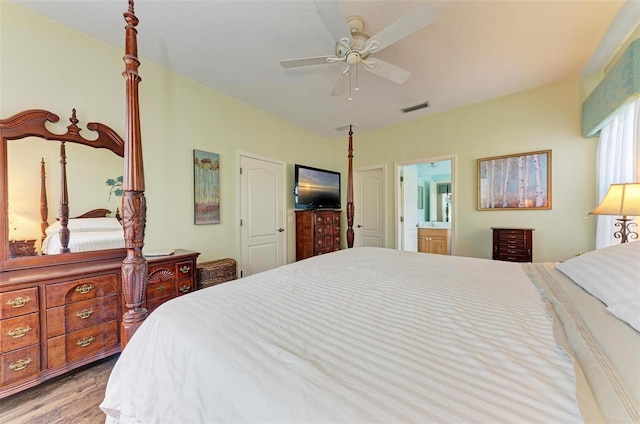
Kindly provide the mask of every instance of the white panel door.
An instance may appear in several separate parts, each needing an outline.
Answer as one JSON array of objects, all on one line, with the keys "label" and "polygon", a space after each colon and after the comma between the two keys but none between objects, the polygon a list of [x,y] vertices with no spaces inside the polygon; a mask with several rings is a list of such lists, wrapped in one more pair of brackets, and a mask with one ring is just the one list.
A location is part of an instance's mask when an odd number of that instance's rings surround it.
[{"label": "white panel door", "polygon": [[385,205],[384,198],[384,172],[382,168],[360,171],[355,171],[354,176],[355,218],[355,246],[372,247],[385,247],[384,236]]},{"label": "white panel door", "polygon": [[417,170],[415,165],[403,167],[402,193],[403,201],[403,208],[402,212],[403,220],[403,237],[402,250],[417,252],[417,229],[418,225],[417,202]]},{"label": "white panel door", "polygon": [[286,264],[285,203],[283,188],[284,174],[284,164],[242,155],[240,159],[240,198],[241,266],[242,276],[248,276]]}]

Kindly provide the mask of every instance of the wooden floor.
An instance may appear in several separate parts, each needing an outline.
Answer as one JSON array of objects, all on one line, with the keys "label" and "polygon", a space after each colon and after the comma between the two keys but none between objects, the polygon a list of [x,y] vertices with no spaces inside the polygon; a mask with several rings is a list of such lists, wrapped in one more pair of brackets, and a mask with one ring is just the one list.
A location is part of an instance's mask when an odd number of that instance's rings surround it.
[{"label": "wooden floor", "polygon": [[0,424],[85,424],[104,423],[105,417],[99,406],[103,399],[106,385],[109,375],[118,355],[115,355],[92,366],[24,391],[0,400]]}]

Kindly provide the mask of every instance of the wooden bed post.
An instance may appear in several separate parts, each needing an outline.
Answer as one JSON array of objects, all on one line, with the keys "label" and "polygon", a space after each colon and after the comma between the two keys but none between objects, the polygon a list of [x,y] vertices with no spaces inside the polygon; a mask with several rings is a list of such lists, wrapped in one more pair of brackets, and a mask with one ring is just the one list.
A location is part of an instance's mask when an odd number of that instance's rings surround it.
[{"label": "wooden bed post", "polygon": [[352,248],[354,243],[354,233],[353,226],[354,214],[353,191],[353,169],[352,165],[353,157],[352,124],[349,127],[348,162],[348,168],[347,191],[347,248]]},{"label": "wooden bed post", "polygon": [[[60,225],[59,236],[61,245],[60,249],[60,253],[70,253],[69,244],[70,233],[68,227],[69,214],[67,181],[66,172],[66,154],[65,143],[63,140],[60,145],[60,154],[61,176],[60,196],[58,216]],[[74,113],[73,117],[75,117],[75,108]]]},{"label": "wooden bed post", "polygon": [[41,244],[43,243],[46,237],[46,230],[49,225],[48,222],[48,204],[46,188],[46,177],[45,162],[44,158],[41,158],[41,164],[40,168],[41,174],[40,210],[41,224],[41,229],[42,235],[41,240]]},{"label": "wooden bed post", "polygon": [[123,313],[121,331],[121,345],[123,349],[147,316],[147,310],[142,307],[145,296],[148,269],[147,262],[142,253],[144,242],[144,234],[146,219],[146,208],[140,125],[138,85],[141,79],[138,73],[139,61],[137,55],[137,32],[136,27],[139,21],[135,14],[133,0],[129,0],[129,9],[124,15],[126,23],[126,38],[125,55],[123,59],[125,63],[125,70],[122,74],[126,82],[126,132],[125,136],[122,211],[126,256],[122,265],[122,288],[127,310]]}]

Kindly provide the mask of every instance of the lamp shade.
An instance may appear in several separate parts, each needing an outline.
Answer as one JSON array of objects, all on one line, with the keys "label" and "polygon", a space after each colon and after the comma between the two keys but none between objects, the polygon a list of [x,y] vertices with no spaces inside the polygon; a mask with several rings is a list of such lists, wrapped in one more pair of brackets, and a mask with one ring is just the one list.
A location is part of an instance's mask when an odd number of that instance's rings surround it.
[{"label": "lamp shade", "polygon": [[590,214],[595,215],[607,215],[640,216],[640,183],[626,183],[622,184],[612,184],[603,200]]}]

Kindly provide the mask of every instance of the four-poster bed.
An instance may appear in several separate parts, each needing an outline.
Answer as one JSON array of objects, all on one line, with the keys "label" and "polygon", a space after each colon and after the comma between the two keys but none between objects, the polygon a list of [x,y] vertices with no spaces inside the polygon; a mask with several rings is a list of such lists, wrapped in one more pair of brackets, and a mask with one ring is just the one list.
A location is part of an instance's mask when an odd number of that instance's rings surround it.
[{"label": "four-poster bed", "polygon": [[[640,369],[628,352],[640,349],[640,334],[590,294],[552,264],[524,264],[397,251],[384,248],[353,248],[353,128],[349,132],[347,194],[347,249],[318,256],[228,283],[210,287],[165,304],[147,317],[138,312],[135,332],[112,371],[102,406],[109,423],[174,422],[357,422],[544,421],[567,422],[632,421],[640,419],[639,388],[633,377]],[[589,270],[588,276],[608,272],[610,265],[597,254],[577,266]],[[611,253],[629,265],[639,254],[640,243]],[[620,270],[618,280],[633,279],[637,270],[632,265]]]}]

